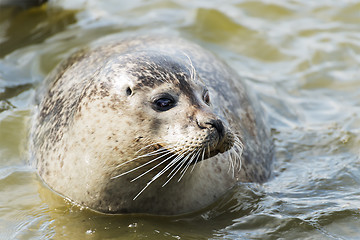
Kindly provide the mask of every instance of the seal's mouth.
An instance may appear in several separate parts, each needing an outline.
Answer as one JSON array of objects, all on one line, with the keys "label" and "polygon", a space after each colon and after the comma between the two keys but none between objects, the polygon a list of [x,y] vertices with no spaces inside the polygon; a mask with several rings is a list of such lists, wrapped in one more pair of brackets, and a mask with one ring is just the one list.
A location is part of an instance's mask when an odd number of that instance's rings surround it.
[{"label": "seal's mouth", "polygon": [[163,149],[172,154],[172,158],[169,158],[169,162],[172,161],[184,162],[181,164],[188,165],[193,165],[205,160],[209,159],[219,154],[225,153],[226,152],[230,150],[233,146],[233,144],[229,144],[228,146],[224,147],[224,146],[217,148],[212,148],[212,149],[208,146],[200,147],[193,150],[189,153],[185,155],[183,152],[173,152],[172,150],[168,149],[165,147],[160,147]]},{"label": "seal's mouth", "polygon": [[226,146],[223,146],[224,144],[213,150],[210,150],[210,151],[208,159],[209,158],[216,156],[217,154],[221,154],[226,152],[230,150],[233,146],[233,143],[229,144],[226,144]]},{"label": "seal's mouth", "polygon": [[156,165],[157,163],[170,164],[167,166],[172,166],[185,165],[183,166],[193,165],[228,151],[232,149],[234,145],[234,135],[229,131],[224,130],[221,135],[216,129],[207,129],[198,135],[185,139],[173,144],[169,144],[165,142],[158,143],[149,145],[149,147],[143,148],[144,152],[139,154],[146,158],[149,163],[149,167],[152,164]]}]

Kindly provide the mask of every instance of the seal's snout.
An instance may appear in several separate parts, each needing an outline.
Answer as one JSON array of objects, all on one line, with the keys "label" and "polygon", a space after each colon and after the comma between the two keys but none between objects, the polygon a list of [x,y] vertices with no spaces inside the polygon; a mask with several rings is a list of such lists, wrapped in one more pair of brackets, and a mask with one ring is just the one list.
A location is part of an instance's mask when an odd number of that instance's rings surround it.
[{"label": "seal's snout", "polygon": [[221,144],[223,141],[225,137],[226,131],[223,122],[219,119],[215,117],[203,118],[202,119],[201,117],[197,119],[197,123],[200,128],[203,129],[209,129],[209,130],[217,135],[217,144]]},{"label": "seal's snout", "polygon": [[219,142],[221,142],[225,135],[225,128],[221,120],[217,119],[208,119],[207,121],[199,122],[198,120],[198,124],[201,129],[215,129],[218,134],[219,140]]},{"label": "seal's snout", "polygon": [[206,130],[207,134],[204,143],[208,146],[212,156],[218,153],[223,153],[230,149],[234,143],[234,138],[232,133],[227,128],[223,121],[219,119],[216,115],[212,113],[202,112],[198,112],[197,119],[197,124],[201,130]]},{"label": "seal's snout", "polygon": [[215,128],[217,130],[219,137],[220,141],[221,140],[224,138],[225,134],[225,129],[223,124],[221,120],[217,119],[215,120],[211,120],[205,124],[211,125],[210,126]]},{"label": "seal's snout", "polygon": [[224,125],[222,121],[216,118],[198,118],[197,121],[198,126],[202,129],[212,129],[212,128],[216,129],[217,132],[220,140],[225,136],[225,129]]}]

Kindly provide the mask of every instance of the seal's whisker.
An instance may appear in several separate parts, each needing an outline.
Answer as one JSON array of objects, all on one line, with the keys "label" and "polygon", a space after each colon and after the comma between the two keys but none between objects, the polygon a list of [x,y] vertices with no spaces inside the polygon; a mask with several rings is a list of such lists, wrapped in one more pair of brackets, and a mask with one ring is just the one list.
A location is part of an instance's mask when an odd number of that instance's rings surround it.
[{"label": "seal's whisker", "polygon": [[165,143],[163,142],[158,142],[150,144],[149,144],[141,148],[137,151],[135,152],[135,156],[136,155],[143,150],[144,150],[149,147],[156,145],[160,145]]},{"label": "seal's whisker", "polygon": [[239,172],[241,168],[241,158],[243,147],[242,148],[242,143],[238,141],[237,140],[234,144],[233,148],[231,149],[230,156],[231,166],[229,166],[229,172],[232,167],[233,170],[233,175],[235,178],[235,172]]},{"label": "seal's whisker", "polygon": [[[179,183],[187,171],[189,167],[193,161],[195,159],[196,159],[199,154],[201,150],[200,148],[195,154],[193,154],[192,158],[188,162],[185,167],[181,172],[182,174],[178,180]],[[196,150],[192,151],[195,152],[195,151]]]},{"label": "seal's whisker", "polygon": [[[182,160],[179,161],[178,158],[176,161],[172,161],[170,164],[169,163],[167,167],[162,170],[161,175],[166,172],[166,171],[177,163],[181,162]],[[167,177],[168,177],[168,180],[161,186],[163,187],[169,183],[175,174],[174,174],[169,178],[170,173]],[[160,173],[159,174],[160,176]]]},{"label": "seal's whisker", "polygon": [[182,161],[178,164],[176,172],[173,173],[170,179],[174,177],[181,169],[184,165],[186,163],[188,163],[192,161],[191,158],[189,161],[188,159],[192,157],[193,157],[193,153],[194,153],[196,149],[194,150],[193,150],[185,157],[187,158],[182,159]]},{"label": "seal's whisker", "polygon": [[244,147],[243,143],[239,137],[235,136],[234,137],[234,144],[235,144],[241,149],[241,153]]},{"label": "seal's whisker", "polygon": [[231,149],[230,157],[231,161],[230,160],[231,164],[230,166],[232,169],[232,176],[235,177],[235,174],[238,156],[235,150],[233,149]]},{"label": "seal's whisker", "polygon": [[[203,147],[199,150],[202,150],[201,162],[204,160],[204,156],[205,148]],[[190,172],[194,172],[193,171],[198,162],[199,158],[197,158],[194,164],[193,165],[193,166]]]},{"label": "seal's whisker", "polygon": [[241,156],[242,154],[243,149],[243,145],[240,145],[240,146],[237,144],[235,144],[236,149],[234,151],[236,152],[237,160],[238,160],[237,162],[239,166],[239,168],[238,166],[239,170],[241,170],[242,164]]},{"label": "seal's whisker", "polygon": [[206,149],[206,147],[203,147],[203,148],[202,158],[200,162],[200,166],[201,168],[205,159]]},{"label": "seal's whisker", "polygon": [[[153,151],[136,157],[130,160],[126,161],[123,163],[116,166],[116,168],[118,168],[133,161],[138,160],[138,159],[152,156],[162,154],[163,152],[167,152],[169,150],[166,148],[162,147],[158,149],[156,149]],[[158,144],[163,143],[165,142],[156,142],[158,143],[150,144],[142,148],[142,149],[146,149],[144,148],[149,147]],[[175,145],[169,146],[169,148],[173,148],[177,146],[177,142]],[[136,152],[137,153],[141,151],[141,149]]]},{"label": "seal's whisker", "polygon": [[[170,152],[168,153],[163,155],[157,158],[150,161],[149,162],[149,163],[158,160],[158,159],[168,155],[171,154],[171,155],[164,160],[157,164],[153,167],[141,174],[135,178],[131,180],[131,182],[135,181],[148,173],[155,169],[159,166],[166,162],[172,157],[174,157],[174,155]],[[148,163],[148,162],[142,165],[141,166],[147,165]]]},{"label": "seal's whisker", "polygon": [[[174,153],[170,152],[172,151],[166,150],[169,151],[168,154],[165,154],[161,156],[160,157],[163,157],[171,153],[172,155],[153,167],[140,175],[137,177],[131,180],[132,183],[134,181],[145,175],[159,166],[170,159],[170,158],[174,156]],[[165,172],[175,163],[180,156],[176,156],[168,165],[157,174],[154,177],[155,179],[162,175]],[[158,158],[151,160],[151,162],[158,159],[159,158],[158,156]],[[169,148],[174,148],[173,146]],[[173,145],[176,146],[176,145],[177,144]],[[148,163],[143,164],[144,165]],[[176,151],[176,148],[175,149]]]},{"label": "seal's whisker", "polygon": [[[126,174],[130,172],[138,169],[151,163],[152,161],[153,163],[153,160],[157,160],[157,158],[155,159],[151,160],[131,170],[129,170],[129,171],[122,174],[120,174],[121,176]],[[124,165],[145,157],[146,156],[141,156],[143,157],[137,157],[130,160],[123,162],[125,163],[120,164],[117,166],[115,167],[118,168]],[[162,152],[159,152],[155,154],[151,154],[147,156],[150,156],[156,155],[163,154],[163,152],[167,152],[165,148]],[[119,177],[119,175],[118,176],[112,177],[112,179],[115,178]],[[162,156],[157,157],[159,158]]]},{"label": "seal's whisker", "polygon": [[210,158],[211,154],[210,145],[208,143],[207,147],[208,151],[208,158]]},{"label": "seal's whisker", "polygon": [[139,191],[139,193],[132,199],[135,200],[140,196],[140,195],[153,181],[151,181],[153,180],[149,181],[143,189]]},{"label": "seal's whisker", "polygon": [[241,155],[242,155],[242,154],[244,147],[243,142],[242,144],[241,140],[236,137],[235,139],[234,146],[236,146],[237,151],[238,149],[238,154]]},{"label": "seal's whisker", "polygon": [[[179,157],[177,157],[169,163],[165,168],[154,176],[146,185],[133,199],[134,200],[139,196],[140,196],[141,193],[144,192],[145,189],[152,183],[162,175],[163,175],[163,173],[167,171],[171,166],[168,165],[173,165],[174,163],[178,161],[179,160],[175,160]],[[171,157],[169,157],[163,161],[156,166],[154,168],[160,165],[169,159]]]},{"label": "seal's whisker", "polygon": [[[178,161],[179,164],[175,167],[173,169],[168,175],[167,177],[168,177],[174,173],[174,176],[177,172],[179,167],[180,168],[181,168],[184,161],[185,161],[192,155],[187,153],[191,152],[190,148],[189,150],[188,148],[187,150],[181,153],[181,159],[183,155],[184,157],[185,155],[185,159],[183,159],[180,161]],[[175,173],[173,172],[176,171]]]},{"label": "seal's whisker", "polygon": [[[111,178],[112,179],[114,179],[125,175],[130,173],[143,167],[154,162],[155,161],[161,158],[170,154],[172,154],[171,152],[167,152],[167,153],[160,155],[160,156],[150,160],[150,161],[145,162],[145,163],[138,166],[132,169],[118,175]],[[131,162],[129,161],[134,161],[136,158],[135,159],[125,162],[126,163]]]},{"label": "seal's whisker", "polygon": [[235,157],[234,154],[234,150],[232,147],[227,153],[229,157],[229,160],[230,164],[228,170],[228,172],[230,172],[232,168],[233,172],[233,176],[234,174],[234,167],[235,169],[234,164],[234,160],[235,162],[234,157]]},{"label": "seal's whisker", "polygon": [[187,58],[189,61],[191,69],[190,67],[190,69],[187,67],[189,71],[190,75],[190,80],[194,81],[196,76],[196,70],[191,59],[187,53],[183,52],[183,53]]},{"label": "seal's whisker", "polygon": [[184,168],[181,172],[182,173],[184,173],[189,166],[190,166],[193,161],[197,156],[201,150],[202,149],[199,149],[198,150],[195,154],[195,152],[197,149],[195,149],[192,151],[191,159],[188,161],[187,162]]},{"label": "seal's whisker", "polygon": [[[188,150],[184,150],[179,154],[181,155],[179,155],[168,164],[165,168],[161,170],[158,174],[161,175],[164,173],[177,163],[180,162],[181,162],[181,160],[186,153],[190,151]],[[170,174],[166,177],[170,177],[168,176],[175,170],[173,169]]]},{"label": "seal's whisker", "polygon": [[151,152],[141,155],[137,157],[136,158],[136,159],[143,158],[156,155],[161,154],[163,152],[169,151],[165,148],[161,148],[156,150],[155,150]]},{"label": "seal's whisker", "polygon": [[191,154],[187,154],[188,153],[191,151],[189,150],[188,150],[185,152],[180,156],[184,156],[186,154],[186,155],[185,158],[181,159],[180,161],[174,162],[174,164],[173,165],[177,163],[179,163],[168,175],[167,177],[170,178],[162,185],[165,186],[168,182],[172,181],[171,180],[181,168],[183,165],[191,155]]},{"label": "seal's whisker", "polygon": [[232,170],[232,174],[234,178],[235,177],[235,173],[241,170],[241,157],[243,149],[243,144],[240,139],[236,136],[234,136],[234,140],[233,147],[227,152],[230,164],[229,166],[228,173]]},{"label": "seal's whisker", "polygon": [[116,166],[116,168],[118,168],[124,165],[137,160],[143,158],[156,155],[162,154],[163,152],[167,152],[167,149],[163,148],[161,148],[159,149],[152,151],[154,152],[150,152],[140,156],[138,156],[130,160],[124,162]]},{"label": "seal's whisker", "polygon": [[[140,192],[135,196],[133,200],[135,200],[149,185],[157,179],[170,168],[179,160],[177,159],[181,159],[181,155],[177,156],[172,160],[171,161],[167,166],[154,176]],[[153,170],[167,161],[172,157],[175,155],[171,155],[164,160],[159,163],[153,167],[135,178],[131,180],[131,182],[135,181]],[[162,157],[168,155],[167,153],[166,155],[159,156]],[[147,163],[146,163],[139,167],[142,167],[143,165],[147,165]],[[152,163],[154,160],[151,160]],[[176,146],[177,144],[173,145]],[[170,147],[173,148],[175,147]],[[169,153],[171,153],[170,151]],[[158,159],[154,159],[156,160]]]}]

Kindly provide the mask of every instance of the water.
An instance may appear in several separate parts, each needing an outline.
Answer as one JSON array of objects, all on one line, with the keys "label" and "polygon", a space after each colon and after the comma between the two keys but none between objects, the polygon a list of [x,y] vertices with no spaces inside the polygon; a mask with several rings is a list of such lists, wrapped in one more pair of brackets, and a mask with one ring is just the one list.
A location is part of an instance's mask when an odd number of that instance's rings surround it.
[{"label": "water", "polygon": [[[350,0],[337,1],[333,0],[305,1],[296,0],[170,1],[163,0],[103,1],[67,0],[53,2],[46,7],[27,10],[2,9],[0,13],[0,239],[280,239],[360,239],[360,136],[360,67],[360,1]],[[276,177],[261,186],[254,184],[241,184],[213,205],[196,213],[182,217],[126,216],[108,216],[94,213],[72,205],[48,190],[38,179],[35,172],[26,162],[26,132],[35,88],[56,64],[77,48],[113,34],[123,35],[141,33],[150,31],[181,36],[198,43],[218,55],[236,69],[258,96],[267,115],[277,149]]]}]

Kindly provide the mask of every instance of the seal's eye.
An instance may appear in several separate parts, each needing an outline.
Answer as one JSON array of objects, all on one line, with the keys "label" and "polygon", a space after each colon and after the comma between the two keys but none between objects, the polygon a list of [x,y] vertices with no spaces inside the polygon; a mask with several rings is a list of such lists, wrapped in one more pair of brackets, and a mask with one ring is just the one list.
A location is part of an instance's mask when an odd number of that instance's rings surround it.
[{"label": "seal's eye", "polygon": [[210,105],[210,99],[209,92],[206,90],[203,95],[203,99],[204,101],[207,105]]},{"label": "seal's eye", "polygon": [[132,91],[130,87],[129,86],[126,90],[126,93],[129,97],[132,93]]},{"label": "seal's eye", "polygon": [[154,100],[153,104],[153,108],[158,111],[166,111],[175,106],[175,101],[171,96],[165,95],[167,96],[162,96]]}]

